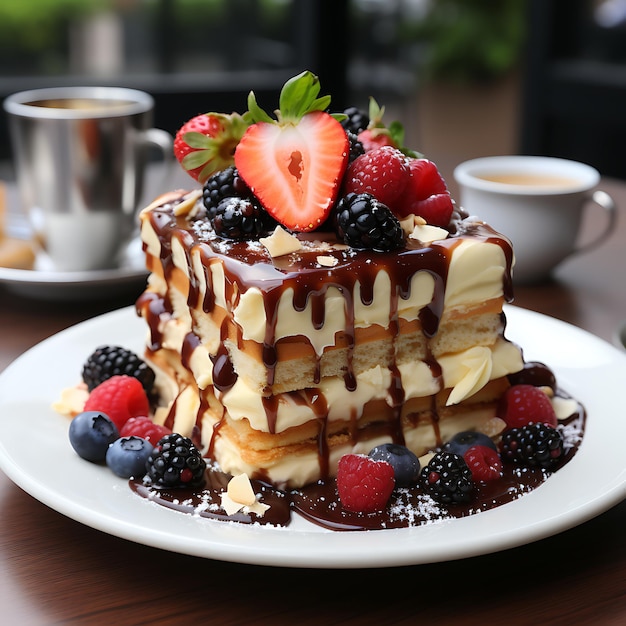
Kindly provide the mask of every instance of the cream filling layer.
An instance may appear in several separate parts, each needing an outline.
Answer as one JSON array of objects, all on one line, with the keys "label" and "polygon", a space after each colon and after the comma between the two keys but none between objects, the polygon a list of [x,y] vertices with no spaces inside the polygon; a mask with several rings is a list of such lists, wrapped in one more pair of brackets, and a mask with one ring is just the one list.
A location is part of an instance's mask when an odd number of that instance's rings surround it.
[{"label": "cream filling layer", "polygon": [[[444,304],[445,309],[458,308],[469,308],[503,296],[503,279],[506,268],[506,259],[502,248],[496,243],[468,238],[462,239],[451,250]],[[326,347],[334,345],[335,334],[346,329],[348,300],[335,286],[329,286],[326,293],[324,323],[321,328],[314,328],[311,301],[302,312],[295,309],[293,303],[293,289],[285,289],[278,302],[273,339],[303,335],[307,336],[317,354],[321,355]],[[208,264],[210,286],[216,305],[231,313],[241,332],[244,339],[263,343],[268,322],[263,293],[257,288],[238,285],[231,302],[226,301],[226,279],[222,265],[217,257]],[[387,329],[391,317],[392,287],[389,275],[382,268],[375,279],[372,302],[366,305],[362,303],[360,282],[356,282],[355,293],[350,296],[354,308],[352,316],[356,329],[376,324]],[[408,321],[417,319],[421,310],[433,300],[435,281],[428,271],[418,271],[412,276],[409,298],[398,298],[398,316]],[[173,262],[198,288],[203,298],[208,290],[207,281],[199,247],[191,248],[191,264],[180,241],[174,236],[171,241]],[[142,236],[148,253],[158,259],[162,248],[159,239],[148,218],[142,222]],[[249,267],[250,276],[258,280],[264,270],[262,264]],[[328,244],[324,243],[324,250],[328,251]]]}]

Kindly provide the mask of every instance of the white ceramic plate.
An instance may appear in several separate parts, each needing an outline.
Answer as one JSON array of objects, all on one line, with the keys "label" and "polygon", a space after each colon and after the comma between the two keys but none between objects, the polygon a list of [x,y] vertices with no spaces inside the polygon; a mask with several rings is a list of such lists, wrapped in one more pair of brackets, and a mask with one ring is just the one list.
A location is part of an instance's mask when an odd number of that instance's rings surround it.
[{"label": "white ceramic plate", "polygon": [[[576,395],[588,409],[588,424],[583,443],[573,460],[536,490],[511,503],[474,516],[407,529],[360,532],[328,532],[297,517],[289,528],[255,527],[198,518],[166,509],[133,494],[125,481],[104,468],[81,460],[72,450],[67,437],[68,421],[49,408],[62,388],[76,384],[86,356],[99,344],[118,343],[140,352],[146,327],[130,307],[104,315],[59,333],[28,351],[0,375],[0,467],[21,488],[48,506],[91,527],[138,543],[187,554],[227,561],[277,566],[347,568],[399,566],[464,558],[519,546],[560,532],[596,516],[626,498],[626,465],[623,452],[626,430],[622,404],[614,399],[626,380],[626,355],[611,345],[579,329],[556,320],[518,308],[507,307],[509,337],[524,347],[526,360],[542,360],[553,368],[562,387]],[[601,459],[602,471],[596,471]]]}]

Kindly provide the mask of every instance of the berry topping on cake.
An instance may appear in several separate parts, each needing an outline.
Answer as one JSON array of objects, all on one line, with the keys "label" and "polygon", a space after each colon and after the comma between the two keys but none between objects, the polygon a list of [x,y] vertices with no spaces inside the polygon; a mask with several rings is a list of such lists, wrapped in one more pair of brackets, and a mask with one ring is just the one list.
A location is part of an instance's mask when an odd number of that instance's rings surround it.
[{"label": "berry topping on cake", "polygon": [[282,89],[277,119],[273,119],[258,106],[253,91],[248,97],[249,117],[253,123],[246,131],[235,151],[235,163],[241,175],[254,194],[272,217],[288,229],[297,232],[306,232],[316,229],[326,220],[336,199],[348,161],[349,143],[345,130],[337,120],[325,111],[330,102],[330,96],[317,98],[320,88],[318,77],[307,71],[289,80]]},{"label": "berry topping on cake", "polygon": [[471,472],[462,456],[444,451],[437,453],[421,471],[420,481],[424,491],[436,501],[443,504],[451,504],[471,501],[474,486]]},{"label": "berry topping on cake", "polygon": [[445,227],[449,224],[454,207],[452,199],[445,182],[436,165],[431,160],[421,158],[419,159],[409,159],[408,164],[410,174],[401,196],[394,205],[394,210],[401,218],[412,214],[422,217],[428,224]]},{"label": "berry topping on cake", "polygon": [[351,163],[361,155],[365,154],[365,151],[363,145],[355,134],[349,131],[346,131],[347,136],[349,141],[349,163]]},{"label": "berry topping on cake", "polygon": [[194,487],[201,486],[204,482],[204,475],[206,468],[206,463],[201,454],[191,440],[176,433],[172,433],[159,441],[146,462],[146,479],[154,487],[183,487],[187,486]]},{"label": "berry topping on cake", "polygon": [[69,438],[71,446],[81,458],[96,463],[104,462],[109,445],[119,438],[119,432],[117,427],[106,413],[98,411],[85,411],[75,416],[72,420],[69,427]]},{"label": "berry topping on cake", "polygon": [[123,426],[120,431],[120,437],[136,436],[149,441],[154,445],[166,435],[171,434],[171,430],[165,426],[154,423],[149,417],[145,416],[131,417]]},{"label": "berry topping on cake", "polygon": [[245,198],[229,197],[221,200],[208,214],[212,222],[215,233],[222,238],[236,240],[255,240],[269,232],[276,224],[255,198]]},{"label": "berry topping on cake", "polygon": [[390,464],[394,470],[394,476],[396,485],[400,487],[407,487],[416,484],[419,478],[420,470],[420,462],[417,456],[405,446],[391,443],[386,443],[375,447],[369,452],[368,456],[378,461],[384,461]]},{"label": "berry topping on cake", "polygon": [[195,179],[202,183],[208,179],[213,173],[224,169],[233,163],[235,149],[247,127],[247,123],[242,116],[236,113],[228,114],[209,113],[196,116],[185,123],[177,132],[174,143],[174,154],[185,170]]},{"label": "berry topping on cake", "polygon": [[346,131],[357,135],[368,127],[370,119],[367,113],[355,106],[352,106],[345,109],[343,113],[346,117],[340,122]]},{"label": "berry topping on cake", "polygon": [[337,488],[341,503],[346,510],[361,513],[370,513],[384,509],[395,487],[394,469],[388,462],[376,460],[365,455],[355,454],[346,454],[340,458],[338,463],[337,480]]},{"label": "berry topping on cake", "polygon": [[126,375],[131,376],[139,380],[147,393],[151,392],[155,378],[155,373],[141,358],[131,351],[119,346],[109,345],[98,347],[88,358],[83,366],[82,377],[90,392],[106,380],[116,375]]},{"label": "berry topping on cake", "polygon": [[370,98],[369,105],[369,112],[368,116],[363,116],[368,118],[368,125],[357,134],[359,140],[363,145],[366,152],[385,146],[389,146],[397,148],[402,147],[404,139],[404,130],[402,126],[399,122],[392,122],[388,127],[383,121],[385,111],[385,107],[380,107],[374,98]]},{"label": "berry topping on cake", "polygon": [[502,462],[496,450],[491,447],[482,445],[472,445],[465,453],[463,457],[472,474],[472,479],[476,482],[487,482],[500,479],[502,476]]},{"label": "berry topping on cake", "polygon": [[410,171],[406,156],[397,149],[390,146],[384,146],[366,152],[352,162],[346,173],[345,188],[345,193],[368,193],[375,197],[378,201],[392,208],[408,183],[410,176]]},{"label": "berry topping on cake", "polygon": [[206,182],[203,187],[203,203],[209,214],[215,209],[221,200],[229,197],[248,198],[253,194],[233,164],[225,169],[214,173]]},{"label": "berry topping on cake", "polygon": [[404,232],[398,220],[388,207],[369,194],[357,194],[351,193],[340,200],[337,204],[335,215],[335,225],[338,236],[348,245],[356,249],[369,249],[377,251],[390,251],[401,247],[404,242]]},{"label": "berry topping on cake", "polygon": [[133,477],[140,478],[144,476],[146,467],[146,463],[153,451],[153,445],[147,440],[136,436],[120,437],[110,445],[106,453],[106,464],[112,470],[114,474],[123,478],[129,478]]},{"label": "berry topping on cake", "polygon": [[511,428],[503,433],[501,443],[501,457],[503,461],[531,467],[537,467],[549,470],[555,467],[563,455],[563,440],[561,435],[556,429],[541,423],[534,423],[517,428]]},{"label": "berry topping on cake", "polygon": [[84,411],[100,411],[106,413],[120,430],[131,417],[145,416],[149,415],[150,405],[147,395],[140,381],[131,376],[123,375],[116,375],[108,379],[96,387],[90,394],[84,406]]},{"label": "berry topping on cake", "polygon": [[542,389],[528,384],[518,384],[510,387],[503,396],[498,407],[498,417],[505,421],[509,428],[517,428],[533,422],[541,422],[553,427],[557,426],[557,418],[550,399]]}]

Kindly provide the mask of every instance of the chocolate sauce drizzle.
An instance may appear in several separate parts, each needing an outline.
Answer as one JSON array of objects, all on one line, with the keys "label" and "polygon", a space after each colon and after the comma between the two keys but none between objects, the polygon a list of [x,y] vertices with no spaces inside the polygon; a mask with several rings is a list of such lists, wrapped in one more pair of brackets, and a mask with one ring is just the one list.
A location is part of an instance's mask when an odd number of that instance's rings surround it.
[{"label": "chocolate sauce drizzle", "polygon": [[[384,510],[371,513],[359,513],[346,510],[340,503],[335,479],[329,478],[299,489],[283,491],[261,480],[252,480],[253,488],[263,503],[271,505],[263,517],[244,510],[229,517],[220,506],[220,493],[225,492],[231,476],[211,467],[206,471],[205,487],[194,489],[154,489],[137,480],[130,479],[130,487],[137,494],[161,505],[181,512],[221,521],[235,521],[246,524],[267,524],[277,526],[288,526],[294,513],[310,522],[329,530],[342,531],[354,531],[408,528],[442,520],[466,517],[504,505],[537,488],[572,459],[578,450],[582,439],[586,417],[584,410],[580,405],[578,410],[562,424],[569,425],[575,424],[580,433],[580,439],[568,448],[557,467],[550,471],[504,463],[502,477],[491,482],[475,482],[471,501],[467,503],[446,505],[435,503],[418,485],[396,489]],[[533,373],[527,372],[521,376],[525,380]],[[324,450],[320,450],[320,457],[327,458]],[[320,436],[320,443],[326,439]]]},{"label": "chocolate sauce drizzle", "polygon": [[[219,392],[226,392],[236,383],[237,375],[224,341],[228,336],[228,329],[236,328],[238,346],[244,344],[241,330],[232,317],[241,296],[247,289],[256,288],[262,293],[266,319],[266,325],[262,349],[262,360],[267,373],[267,385],[263,400],[269,431],[275,432],[278,404],[272,393],[278,359],[276,333],[279,303],[286,290],[292,290],[294,311],[302,312],[310,305],[312,326],[317,329],[324,327],[326,297],[331,287],[343,295],[346,324],[342,336],[347,346],[347,366],[344,372],[344,384],[349,391],[356,389],[357,381],[352,362],[355,340],[354,299],[358,282],[361,303],[367,306],[373,302],[375,277],[383,269],[391,280],[390,318],[391,330],[397,335],[399,328],[398,313],[400,300],[411,297],[411,281],[416,272],[428,272],[434,279],[434,297],[419,313],[419,321],[426,337],[431,338],[437,334],[443,311],[450,260],[455,247],[466,237],[483,240],[500,246],[505,256],[507,269],[503,278],[505,301],[512,301],[510,269],[513,255],[510,242],[483,223],[467,223],[458,216],[451,225],[449,238],[425,246],[413,239],[407,239],[406,248],[391,253],[333,249],[323,252],[338,259],[331,272],[317,263],[319,250],[303,249],[295,254],[272,259],[261,245],[221,240],[201,221],[191,222],[184,216],[174,216],[173,207],[179,201],[175,200],[151,211],[147,216],[161,243],[160,260],[166,281],[170,281],[175,270],[171,242],[178,241],[185,254],[190,277],[186,303],[193,309],[201,302],[204,313],[212,314],[216,306],[216,296],[212,280],[211,264],[221,262],[225,278],[225,300],[229,308],[221,326],[221,340],[219,350],[212,355],[214,388]],[[148,291],[137,300],[137,309],[148,322],[150,329],[149,351],[157,351],[161,346],[160,319],[172,315],[173,307],[167,292],[164,297]],[[393,362],[388,365],[393,376],[388,392],[392,417],[384,427],[396,442],[403,443],[400,415],[404,399],[402,380],[397,365]],[[321,476],[327,475],[328,464],[325,428],[323,424],[319,430],[318,445]],[[190,352],[200,343],[192,328],[183,345],[182,365],[189,369]],[[204,281],[198,281],[193,271],[192,255],[197,252],[204,271]],[[432,354],[427,361],[434,378],[441,378],[441,369]],[[312,405],[321,424],[326,421],[325,407],[320,400]],[[321,355],[317,355],[314,384],[320,383]],[[433,426],[437,432],[437,410],[433,400],[432,411]],[[352,428],[352,437],[358,438],[357,428]],[[219,435],[219,427],[214,430],[214,437]]]}]

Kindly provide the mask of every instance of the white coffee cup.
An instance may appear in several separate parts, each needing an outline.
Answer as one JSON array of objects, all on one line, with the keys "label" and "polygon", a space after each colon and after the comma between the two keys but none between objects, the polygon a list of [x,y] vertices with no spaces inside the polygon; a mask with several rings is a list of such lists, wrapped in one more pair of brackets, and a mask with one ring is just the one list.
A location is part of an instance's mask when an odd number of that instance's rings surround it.
[{"label": "white coffee cup", "polygon": [[11,95],[4,102],[12,140],[16,173],[22,207],[28,218],[41,252],[38,258],[45,268],[60,271],[89,271],[117,267],[137,224],[137,212],[141,198],[150,145],[157,148],[164,163],[173,162],[173,139],[169,133],[152,127],[153,97],[142,91],[113,87],[61,87],[26,91]]},{"label": "white coffee cup", "polygon": [[[616,218],[615,204],[608,194],[596,188],[600,181],[600,173],[589,165],[560,158],[533,156],[493,156],[466,161],[455,168],[454,177],[459,187],[459,203],[466,211],[486,222],[512,241],[515,257],[513,280],[517,283],[532,283],[546,279],[559,263],[574,254],[589,250],[604,241],[613,230]],[[583,210],[587,205],[599,205],[606,213],[607,220],[602,232],[591,241],[584,244],[577,243]]]}]

